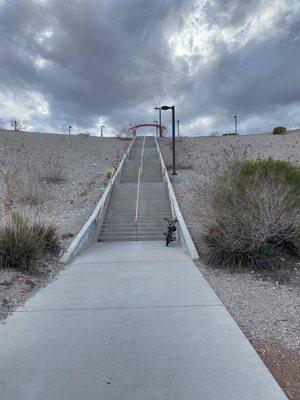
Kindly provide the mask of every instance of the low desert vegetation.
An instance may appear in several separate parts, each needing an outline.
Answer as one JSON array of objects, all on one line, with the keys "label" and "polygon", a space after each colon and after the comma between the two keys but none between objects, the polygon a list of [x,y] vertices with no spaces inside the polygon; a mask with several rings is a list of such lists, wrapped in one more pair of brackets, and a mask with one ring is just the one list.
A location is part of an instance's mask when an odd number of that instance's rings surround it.
[{"label": "low desert vegetation", "polygon": [[51,191],[51,184],[60,185],[66,182],[67,180],[59,160],[54,157],[49,157],[49,159],[42,163],[31,163],[33,164],[24,163],[23,168],[16,168],[9,166],[7,166],[1,170],[0,179],[2,184],[1,199],[0,199],[4,213],[17,210],[24,207],[37,207],[43,204]]},{"label": "low desert vegetation", "polygon": [[243,268],[249,266],[265,270],[274,270],[280,268],[280,261],[286,255],[299,256],[300,237],[299,208],[300,182],[300,168],[286,161],[268,159],[246,160],[232,159],[223,171],[215,177],[209,188],[209,209],[204,218],[205,231],[204,236],[209,264],[219,265],[231,268]]},{"label": "low desert vegetation", "polygon": [[275,135],[281,135],[286,133],[286,128],[281,126],[277,127],[274,128],[272,133]]},{"label": "low desert vegetation", "polygon": [[231,132],[227,132],[229,133],[225,133],[221,136],[237,136],[238,134],[239,133]]},{"label": "low desert vegetation", "polygon": [[127,140],[131,140],[133,136],[132,132],[130,128],[130,125],[124,125],[120,127],[116,133],[116,137],[119,139]]},{"label": "low desert vegetation", "polygon": [[46,223],[40,220],[37,221],[27,214],[13,212],[3,221],[0,227],[0,268],[12,268],[31,273],[36,271],[43,263],[46,256],[50,257],[57,256],[60,251],[60,240],[55,226]]},{"label": "low desert vegetation", "polygon": [[25,126],[25,121],[21,119],[14,116],[13,116],[9,118],[9,123],[12,128],[16,131],[21,131]]},{"label": "low desert vegetation", "polygon": [[114,174],[115,171],[114,168],[110,168],[106,170],[104,174],[105,180],[109,180]]}]

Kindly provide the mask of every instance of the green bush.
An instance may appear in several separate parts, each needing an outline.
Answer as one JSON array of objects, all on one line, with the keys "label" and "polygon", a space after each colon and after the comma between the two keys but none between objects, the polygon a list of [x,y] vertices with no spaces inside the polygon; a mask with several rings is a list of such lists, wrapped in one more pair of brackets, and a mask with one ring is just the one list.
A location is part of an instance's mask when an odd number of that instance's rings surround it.
[{"label": "green bush", "polygon": [[300,183],[300,168],[285,161],[278,161],[270,158],[251,161],[233,161],[222,174],[217,178],[212,187],[211,198],[211,211],[208,215],[205,223],[206,231],[204,236],[207,246],[207,254],[211,264],[219,264],[231,267],[251,265],[266,268],[274,266],[274,259],[282,252],[288,252],[294,255],[299,254],[299,205]]},{"label": "green bush", "polygon": [[15,268],[27,272],[32,272],[40,265],[43,258],[47,255],[57,255],[60,250],[60,244],[56,228],[45,223],[33,221],[31,217],[18,213],[12,213],[8,219],[4,222],[0,228],[0,267],[5,268]]},{"label": "green bush", "polygon": [[277,127],[276,126],[273,130],[273,134],[275,135],[279,135],[287,133],[286,132],[286,128],[281,126]]}]

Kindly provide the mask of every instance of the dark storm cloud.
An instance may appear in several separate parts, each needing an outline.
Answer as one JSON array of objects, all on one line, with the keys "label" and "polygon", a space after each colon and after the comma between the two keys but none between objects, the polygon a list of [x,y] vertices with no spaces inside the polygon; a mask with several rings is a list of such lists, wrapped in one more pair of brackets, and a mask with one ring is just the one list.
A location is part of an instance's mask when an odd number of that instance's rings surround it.
[{"label": "dark storm cloud", "polygon": [[[188,0],[110,0],[34,1],[0,0],[0,92],[11,93],[17,107],[18,101],[27,90],[42,94],[49,107],[49,114],[35,117],[39,123],[58,129],[71,123],[84,127],[93,127],[100,116],[113,126],[121,125],[124,121],[153,120],[157,115],[151,112],[153,107],[167,101],[176,103],[182,119],[188,124],[200,118],[213,117],[213,122],[207,128],[227,124],[233,113],[238,113],[251,120],[252,116],[259,115],[263,124],[282,115],[281,108],[296,107],[300,100],[299,75],[299,8],[294,0],[286,1],[286,6],[279,10],[282,14],[274,27],[280,34],[267,32],[268,37],[264,37],[264,31],[254,34],[241,46],[232,46],[220,32],[227,29],[237,30],[242,42],[246,34],[242,28],[249,26],[249,18],[271,7],[274,2],[266,1],[225,0],[204,2]],[[207,30],[213,30],[215,34],[202,40],[214,49],[212,56],[205,60],[201,51],[176,56],[169,41],[173,34],[185,32],[193,38],[198,28],[197,22],[189,29],[187,22],[190,15],[199,11],[198,4],[202,5],[199,26],[205,21]],[[287,126],[300,121],[286,121]],[[200,121],[198,129],[203,130]]]}]

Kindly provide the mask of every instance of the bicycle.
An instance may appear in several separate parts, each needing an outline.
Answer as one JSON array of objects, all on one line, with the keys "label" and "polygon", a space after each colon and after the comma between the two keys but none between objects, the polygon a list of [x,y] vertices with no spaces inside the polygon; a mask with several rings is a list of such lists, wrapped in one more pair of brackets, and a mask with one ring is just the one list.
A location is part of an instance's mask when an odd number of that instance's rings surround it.
[{"label": "bicycle", "polygon": [[168,222],[167,232],[164,232],[164,234],[166,237],[166,246],[167,246],[172,242],[176,240],[176,238],[175,233],[177,229],[176,226],[176,222],[178,222],[178,220],[177,219],[171,220],[166,218],[162,218]]}]

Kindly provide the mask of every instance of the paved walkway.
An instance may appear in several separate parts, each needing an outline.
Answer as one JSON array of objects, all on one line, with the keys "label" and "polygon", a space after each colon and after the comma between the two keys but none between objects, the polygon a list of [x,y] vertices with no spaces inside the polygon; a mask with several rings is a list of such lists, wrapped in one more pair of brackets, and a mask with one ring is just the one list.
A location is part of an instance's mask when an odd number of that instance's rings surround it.
[{"label": "paved walkway", "polygon": [[264,365],[211,288],[181,248],[174,246],[166,248],[162,241],[152,242],[140,242],[100,243],[93,246],[62,272],[55,281],[43,289],[8,319],[4,326],[0,326],[0,399],[11,400],[250,400],[276,400],[286,398]]}]

